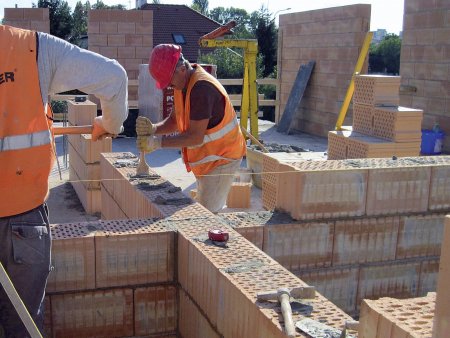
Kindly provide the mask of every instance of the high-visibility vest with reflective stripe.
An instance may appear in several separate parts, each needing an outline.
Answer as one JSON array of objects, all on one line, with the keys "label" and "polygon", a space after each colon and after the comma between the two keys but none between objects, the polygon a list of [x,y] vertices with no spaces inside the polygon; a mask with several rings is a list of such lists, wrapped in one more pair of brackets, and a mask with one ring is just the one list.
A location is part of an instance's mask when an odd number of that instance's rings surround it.
[{"label": "high-visibility vest with reflective stripe", "polygon": [[28,211],[44,203],[48,193],[48,177],[54,162],[54,156],[52,148],[51,122],[46,115],[46,108],[43,103],[40,91],[37,62],[37,34],[31,31],[0,25],[0,45],[2,49],[0,57],[0,217],[15,215]]},{"label": "high-visibility vest with reflective stripe", "polygon": [[184,132],[189,128],[190,114],[190,96],[192,88],[197,81],[207,81],[213,84],[225,98],[225,105],[224,116],[221,122],[216,126],[206,131],[202,144],[192,147],[187,147],[182,149],[182,153],[185,164],[188,171],[192,171],[196,176],[205,175],[212,171],[216,167],[242,158],[246,151],[245,140],[240,129],[234,109],[228,96],[225,90],[218,80],[208,73],[200,65],[193,65],[197,69],[191,76],[187,87],[185,99],[181,90],[174,90],[175,111],[178,128],[180,132]]}]

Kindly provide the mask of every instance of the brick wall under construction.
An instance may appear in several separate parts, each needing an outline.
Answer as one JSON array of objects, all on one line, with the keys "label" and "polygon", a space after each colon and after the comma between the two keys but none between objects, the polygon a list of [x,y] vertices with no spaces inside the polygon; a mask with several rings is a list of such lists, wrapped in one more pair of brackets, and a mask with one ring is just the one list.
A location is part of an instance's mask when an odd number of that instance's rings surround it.
[{"label": "brick wall under construction", "polygon": [[[107,10],[92,10],[88,12],[89,17],[88,22],[89,50],[99,53],[105,56],[116,60],[125,68],[130,82],[138,79],[139,71],[139,65],[148,63],[148,59],[153,45],[153,11],[131,10]],[[138,87],[135,85],[129,85],[128,99],[133,102],[138,100]]]},{"label": "brick wall under construction", "polygon": [[50,33],[49,8],[4,8],[4,24],[20,28],[39,31],[46,33]]},{"label": "brick wall under construction", "polygon": [[430,130],[437,121],[447,135],[444,145],[444,151],[450,151],[450,74],[449,70],[450,62],[450,27],[449,20],[450,2],[445,0],[432,1],[410,0],[405,0],[401,54],[400,72],[402,85],[415,87],[417,91],[407,91],[401,92],[400,105],[424,110],[423,127]]},{"label": "brick wall under construction", "polygon": [[[333,129],[337,119],[338,113],[353,73],[356,62],[366,34],[369,30],[370,18],[370,5],[361,4],[280,15],[279,23],[278,58],[278,66],[280,82],[280,110],[282,114],[285,108],[300,66],[314,59],[316,63],[307,87],[300,105],[293,116],[292,125],[294,129],[318,135],[326,136],[329,130]],[[367,73],[367,64],[363,69],[362,73]],[[347,116],[351,117],[351,111]]]}]

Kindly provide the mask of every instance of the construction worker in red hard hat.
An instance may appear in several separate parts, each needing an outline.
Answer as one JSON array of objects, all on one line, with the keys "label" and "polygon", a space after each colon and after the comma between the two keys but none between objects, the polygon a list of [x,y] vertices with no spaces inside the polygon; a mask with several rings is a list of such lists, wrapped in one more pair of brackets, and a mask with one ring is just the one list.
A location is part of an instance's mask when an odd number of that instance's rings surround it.
[{"label": "construction worker in red hard hat", "polygon": [[93,124],[92,140],[121,132],[123,123],[128,114],[127,100],[128,80],[124,68],[116,61],[80,48],[49,34],[0,25],[0,125],[0,259],[22,302],[11,302],[4,289],[0,287],[0,330],[5,336],[18,338],[36,336],[28,332],[12,304],[24,304],[38,329],[43,333],[43,318],[45,287],[51,267],[51,238],[48,209],[45,202],[49,194],[48,179],[54,164],[55,156],[55,146],[52,131],[52,114],[49,103],[49,95],[76,89],[95,95],[100,99],[103,115],[95,118]]},{"label": "construction worker in red hard hat", "polygon": [[[172,85],[174,89],[174,113],[161,122],[155,123],[144,117],[138,117],[136,122],[137,146],[140,151],[147,153],[159,148],[182,148],[182,156],[188,172],[193,171],[197,181],[197,200],[210,211],[217,212],[224,207],[228,193],[230,189],[236,172],[239,168],[246,151],[245,140],[243,136],[233,107],[227,93],[218,80],[208,73],[199,65],[190,63],[183,58],[181,46],[172,44],[160,44],[153,49],[149,61],[149,70],[158,88],[162,89]],[[177,131],[174,136],[167,136]]]}]

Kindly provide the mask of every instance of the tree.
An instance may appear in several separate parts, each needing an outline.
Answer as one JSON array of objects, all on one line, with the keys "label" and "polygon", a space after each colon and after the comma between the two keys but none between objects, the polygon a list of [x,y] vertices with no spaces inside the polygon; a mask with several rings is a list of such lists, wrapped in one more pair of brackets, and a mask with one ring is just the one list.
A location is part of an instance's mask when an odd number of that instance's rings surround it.
[{"label": "tree", "polygon": [[121,4],[115,5],[107,5],[101,0],[97,0],[95,4],[91,5],[93,10],[98,9],[113,9],[126,10],[126,6]]},{"label": "tree", "polygon": [[191,7],[193,9],[197,11],[206,16],[207,14],[208,16],[208,8],[209,4],[208,0],[193,0]]},{"label": "tree", "polygon": [[227,23],[232,20],[236,21],[236,26],[233,30],[233,38],[238,38],[243,39],[254,38],[254,34],[249,31],[249,27],[250,17],[246,10],[232,7],[227,8],[221,7],[216,7],[209,12],[209,18],[223,24]]},{"label": "tree", "polygon": [[259,17],[257,22],[257,26],[255,32],[258,42],[259,53],[262,55],[262,59],[263,67],[262,73],[263,77],[266,77],[273,73],[277,60],[277,30],[275,26],[274,21],[271,17],[271,15],[266,8],[262,6],[259,12]]},{"label": "tree", "polygon": [[400,37],[394,34],[389,34],[377,45],[372,44],[369,53],[369,67],[371,73],[386,73],[395,75],[399,74],[400,65],[400,61],[401,41]]},{"label": "tree", "polygon": [[83,35],[87,35],[88,12],[90,9],[90,4],[88,0],[84,5],[79,0],[76,5],[72,16],[73,18],[73,27],[70,42],[77,44],[79,40]]},{"label": "tree", "polygon": [[[56,0],[38,0],[37,8],[49,8],[50,29],[50,33],[55,36],[59,37],[66,40],[70,38],[72,30],[73,24],[73,19],[71,15],[71,9],[66,1]],[[33,7],[35,6],[33,3]]]}]

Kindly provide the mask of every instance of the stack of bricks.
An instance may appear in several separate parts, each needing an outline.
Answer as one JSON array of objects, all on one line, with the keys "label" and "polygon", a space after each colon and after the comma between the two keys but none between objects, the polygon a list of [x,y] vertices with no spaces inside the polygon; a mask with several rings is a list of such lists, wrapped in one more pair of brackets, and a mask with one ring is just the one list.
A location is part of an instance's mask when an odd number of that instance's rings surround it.
[{"label": "stack of bricks", "polygon": [[3,24],[25,29],[33,30],[42,32],[46,33],[50,33],[49,8],[4,8],[4,20]]},{"label": "stack of bricks", "polygon": [[[112,148],[112,142],[111,138],[106,138],[93,142],[90,134],[83,134],[79,135],[69,135],[69,154],[70,168],[69,179],[77,194],[85,210],[89,214],[101,212],[100,168],[100,154],[103,152],[110,152]],[[69,124],[74,126],[87,125],[91,125],[94,119],[97,115],[97,105],[88,100],[83,102],[76,102],[68,99],[68,120]]]},{"label": "stack of bricks", "polygon": [[176,280],[175,234],[172,228],[150,219],[143,220],[106,221],[60,224],[50,225],[53,238],[52,257],[53,269],[50,273],[46,293],[46,332],[53,337],[111,337],[146,336],[156,334],[176,338],[178,308]]},{"label": "stack of bricks", "polygon": [[[402,300],[390,298],[381,298],[377,300],[364,300],[362,304],[358,333],[358,338],[412,338],[431,337],[436,297],[436,293],[429,293],[424,297]],[[444,338],[445,335],[439,336]]]},{"label": "stack of bricks", "polygon": [[110,58],[115,59],[126,69],[130,84],[128,94],[129,106],[137,107],[138,93],[138,87],[132,83],[137,83],[139,72],[139,65],[147,63],[153,44],[153,12],[146,10],[100,10],[98,9],[89,11],[88,31],[89,39],[89,50],[96,52]]},{"label": "stack of bricks", "polygon": [[399,95],[400,77],[396,76],[366,75],[355,75],[355,90],[353,100],[353,122],[352,127],[343,127],[344,131],[330,131],[328,135],[328,159],[334,160],[360,158],[372,158],[416,156],[420,155],[421,129],[423,111],[399,106]]}]

